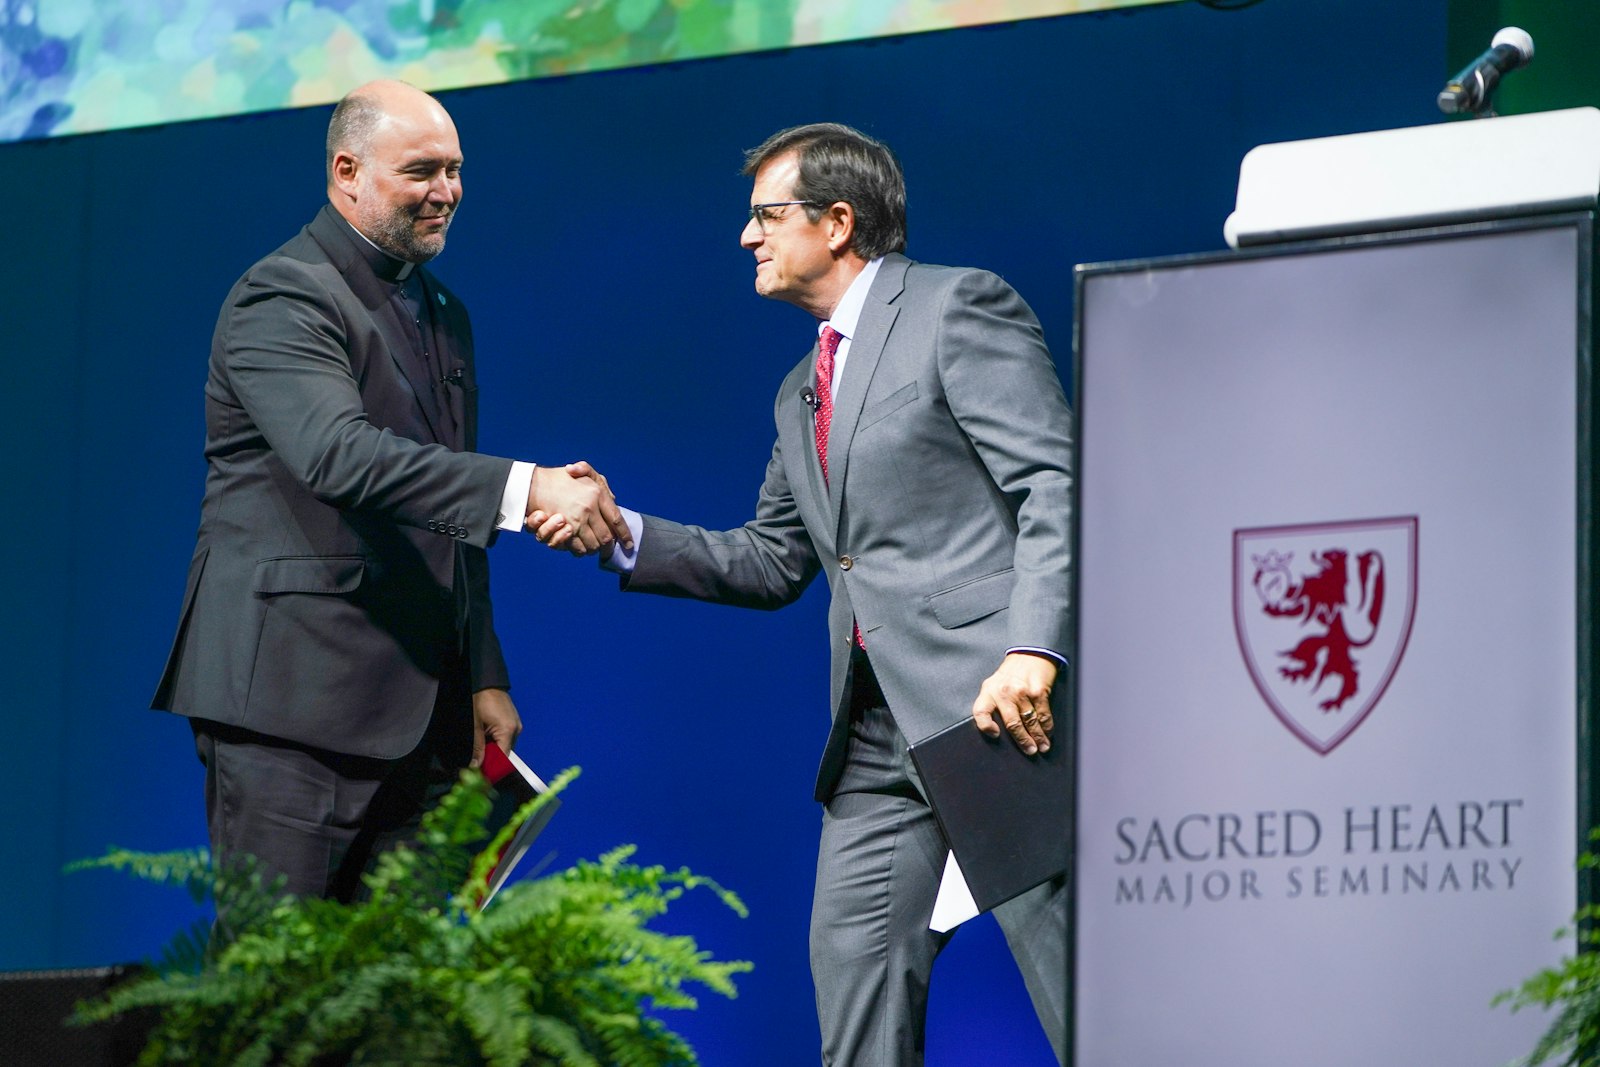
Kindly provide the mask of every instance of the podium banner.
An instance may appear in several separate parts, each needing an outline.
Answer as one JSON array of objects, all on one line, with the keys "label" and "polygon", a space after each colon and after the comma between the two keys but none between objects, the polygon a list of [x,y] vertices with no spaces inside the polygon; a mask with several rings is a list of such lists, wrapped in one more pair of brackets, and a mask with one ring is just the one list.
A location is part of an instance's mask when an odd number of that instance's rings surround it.
[{"label": "podium banner", "polygon": [[1491,997],[1572,948],[1551,938],[1576,907],[1580,432],[1590,236],[1586,217],[1466,228],[1418,238],[1353,240],[1256,255],[1229,255],[1080,268],[1078,360],[1080,427],[1077,900],[1075,1062],[1079,1065],[1497,1066],[1529,1050],[1546,1019],[1489,1007]]}]

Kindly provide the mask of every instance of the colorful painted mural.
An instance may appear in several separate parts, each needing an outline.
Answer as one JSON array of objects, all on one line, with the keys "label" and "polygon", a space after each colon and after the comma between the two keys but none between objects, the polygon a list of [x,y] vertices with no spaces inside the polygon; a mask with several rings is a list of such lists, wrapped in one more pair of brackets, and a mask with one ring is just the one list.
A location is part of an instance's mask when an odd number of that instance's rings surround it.
[{"label": "colorful painted mural", "polygon": [[352,86],[375,76],[398,77],[433,90],[1114,8],[1168,0],[559,0],[0,0],[0,141],[38,138],[331,102]]}]

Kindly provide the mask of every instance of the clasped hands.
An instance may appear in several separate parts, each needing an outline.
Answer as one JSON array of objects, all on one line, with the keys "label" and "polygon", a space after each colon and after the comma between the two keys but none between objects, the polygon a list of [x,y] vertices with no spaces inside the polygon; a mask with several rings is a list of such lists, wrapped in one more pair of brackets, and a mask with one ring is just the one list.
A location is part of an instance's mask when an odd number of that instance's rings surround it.
[{"label": "clasped hands", "polygon": [[632,536],[606,480],[586,462],[581,461],[561,467],[536,466],[530,488],[524,524],[542,544],[580,556],[608,549],[616,541],[631,551]]}]

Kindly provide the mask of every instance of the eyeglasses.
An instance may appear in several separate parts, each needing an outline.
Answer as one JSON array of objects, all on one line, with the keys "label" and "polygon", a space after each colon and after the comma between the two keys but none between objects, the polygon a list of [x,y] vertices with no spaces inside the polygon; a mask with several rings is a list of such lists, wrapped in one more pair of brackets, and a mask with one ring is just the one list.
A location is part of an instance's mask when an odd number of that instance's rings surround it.
[{"label": "eyeglasses", "polygon": [[750,221],[754,221],[759,231],[765,236],[768,225],[781,221],[783,217],[774,213],[772,209],[801,205],[822,207],[826,206],[818,202],[806,200],[789,200],[791,201],[774,202],[752,205],[749,210],[748,217]]}]

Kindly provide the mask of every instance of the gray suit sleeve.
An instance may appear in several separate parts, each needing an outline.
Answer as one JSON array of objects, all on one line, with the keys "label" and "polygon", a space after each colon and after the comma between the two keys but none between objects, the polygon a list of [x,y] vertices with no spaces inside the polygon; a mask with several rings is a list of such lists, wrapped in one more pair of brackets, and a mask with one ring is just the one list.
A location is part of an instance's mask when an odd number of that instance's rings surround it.
[{"label": "gray suit sleeve", "polygon": [[820,570],[820,562],[789,487],[780,445],[774,444],[758,499],[755,517],[739,528],[717,532],[646,515],[634,571],[622,579],[623,589],[771,610],[787,605],[798,598]]},{"label": "gray suit sleeve", "polygon": [[[364,325],[347,323],[325,288],[317,284],[305,266],[282,256],[263,261],[235,290],[219,340],[226,388],[292,475],[320,500],[338,508],[374,511],[406,525],[426,528],[429,521],[453,523],[468,530],[466,542],[484,548],[492,538],[511,461],[414,441],[373,425],[367,418],[351,362],[349,333]],[[219,391],[225,387],[213,380],[207,387]]]},{"label": "gray suit sleeve", "polygon": [[1015,580],[1008,618],[1009,646],[1065,651],[1070,639],[1072,492],[1072,416],[1039,323],[1029,307],[1011,287],[990,272],[969,271],[950,288],[940,312],[935,357],[952,412],[1016,517],[1017,531],[1014,566]]}]

